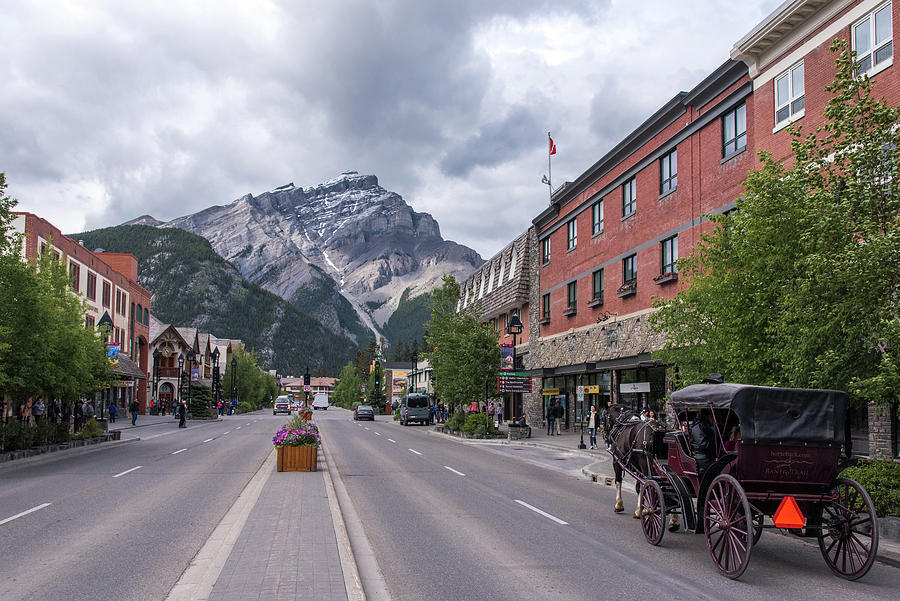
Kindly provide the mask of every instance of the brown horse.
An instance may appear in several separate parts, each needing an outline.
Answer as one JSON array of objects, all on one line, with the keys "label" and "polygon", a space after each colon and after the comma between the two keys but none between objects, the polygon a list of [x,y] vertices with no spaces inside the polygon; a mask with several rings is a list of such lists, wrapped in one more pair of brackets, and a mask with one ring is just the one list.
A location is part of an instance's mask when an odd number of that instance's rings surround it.
[{"label": "brown horse", "polygon": [[[604,436],[609,451],[613,456],[616,492],[615,512],[624,512],[624,505],[621,494],[623,475],[623,464],[632,473],[646,480],[652,476],[651,458],[656,452],[656,442],[655,431],[664,427],[662,423],[655,420],[641,421],[637,414],[625,405],[613,405],[606,409],[603,416]],[[637,505],[633,517],[637,519],[641,518],[641,483],[639,479],[636,483]],[[669,531],[674,531],[679,528],[677,517],[673,512],[670,520]]]}]

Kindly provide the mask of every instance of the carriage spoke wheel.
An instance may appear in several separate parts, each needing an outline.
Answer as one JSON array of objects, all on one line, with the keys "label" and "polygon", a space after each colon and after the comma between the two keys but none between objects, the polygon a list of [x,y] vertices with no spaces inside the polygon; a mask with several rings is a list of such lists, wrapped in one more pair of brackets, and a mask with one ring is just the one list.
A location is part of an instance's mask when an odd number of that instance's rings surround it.
[{"label": "carriage spoke wheel", "polygon": [[864,488],[854,480],[839,477],[831,491],[831,500],[824,503],[822,514],[822,526],[818,535],[819,546],[823,556],[830,569],[837,575],[850,580],[856,580],[866,574],[871,567],[877,554],[879,538],[876,515],[873,502]]},{"label": "carriage spoke wheel", "polygon": [[748,500],[741,486],[735,478],[727,474],[721,474],[712,481],[706,496],[703,515],[706,540],[709,553],[720,572],[728,578],[735,579],[741,576],[747,567],[753,543],[753,517]]},{"label": "carriage spoke wheel", "polygon": [[648,480],[642,484],[641,495],[641,524],[645,537],[650,544],[657,545],[661,542],[665,531],[665,504],[662,490],[659,484],[653,480]]}]

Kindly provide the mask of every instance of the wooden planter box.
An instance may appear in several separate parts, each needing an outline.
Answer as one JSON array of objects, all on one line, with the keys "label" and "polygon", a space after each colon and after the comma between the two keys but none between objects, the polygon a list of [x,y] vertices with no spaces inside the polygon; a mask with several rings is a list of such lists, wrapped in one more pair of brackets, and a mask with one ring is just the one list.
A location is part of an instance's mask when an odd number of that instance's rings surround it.
[{"label": "wooden planter box", "polygon": [[281,446],[277,448],[277,471],[316,471],[317,457],[317,446]]}]

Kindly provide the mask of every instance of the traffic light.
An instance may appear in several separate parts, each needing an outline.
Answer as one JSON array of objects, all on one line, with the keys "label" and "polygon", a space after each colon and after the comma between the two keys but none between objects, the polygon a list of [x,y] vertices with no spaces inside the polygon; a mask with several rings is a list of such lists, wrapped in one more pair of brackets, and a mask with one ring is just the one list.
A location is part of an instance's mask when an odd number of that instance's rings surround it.
[{"label": "traffic light", "polygon": [[380,383],[381,377],[380,362],[376,360],[374,370],[374,386],[376,390],[380,390]]},{"label": "traffic light", "polygon": [[308,368],[307,370],[303,377],[303,382],[304,386],[309,386],[311,382],[310,373],[309,375]]}]

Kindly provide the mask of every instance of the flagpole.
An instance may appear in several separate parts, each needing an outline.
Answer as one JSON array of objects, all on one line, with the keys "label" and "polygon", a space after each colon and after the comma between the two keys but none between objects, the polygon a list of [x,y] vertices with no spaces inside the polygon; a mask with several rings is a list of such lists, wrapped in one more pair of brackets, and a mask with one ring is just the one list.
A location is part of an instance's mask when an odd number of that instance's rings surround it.
[{"label": "flagpole", "polygon": [[552,140],[549,130],[548,132],[548,180],[549,196],[551,204],[552,202],[552,155],[550,151],[552,142]]}]

